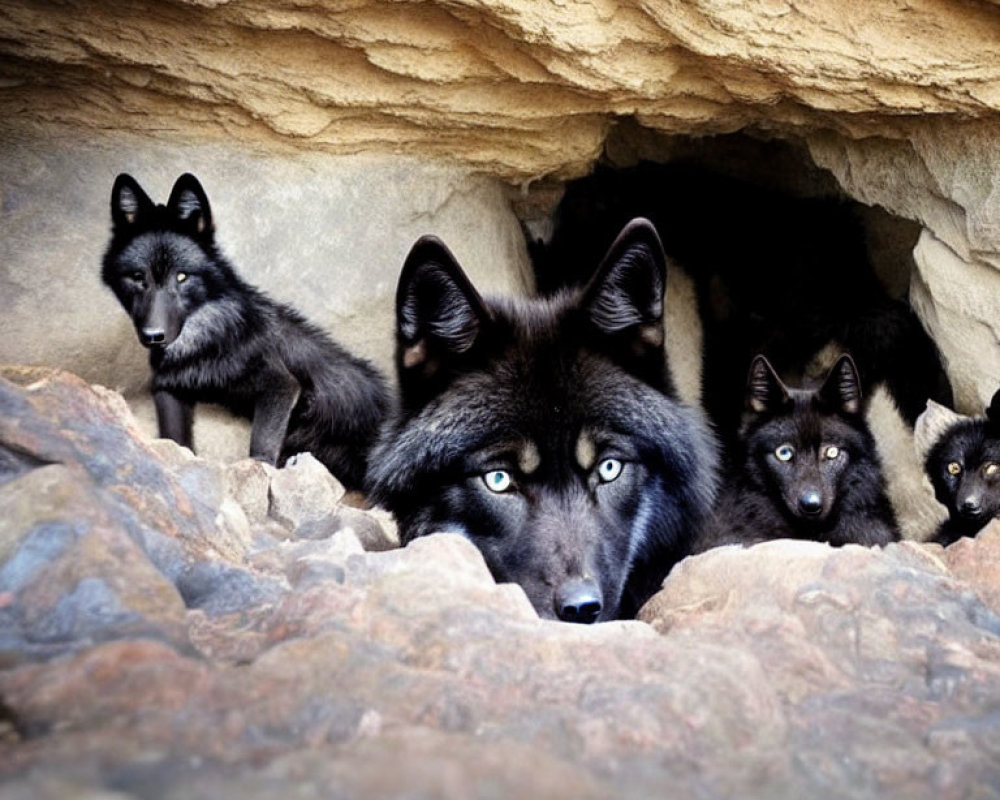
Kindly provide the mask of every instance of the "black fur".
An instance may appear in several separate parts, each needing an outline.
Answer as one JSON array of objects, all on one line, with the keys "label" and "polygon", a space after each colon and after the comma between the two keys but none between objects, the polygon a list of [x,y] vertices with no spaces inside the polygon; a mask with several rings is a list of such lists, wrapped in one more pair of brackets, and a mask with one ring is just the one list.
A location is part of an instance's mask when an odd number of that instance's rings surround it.
[{"label": "black fur", "polygon": [[194,403],[214,402],[252,420],[251,456],[278,465],[297,452],[310,451],[349,488],[360,488],[366,467],[366,454],[389,408],[384,380],[371,363],[351,355],[289,306],[274,301],[241,279],[217,248],[210,205],[201,184],[189,173],[178,178],[166,205],[156,205],[132,177],[122,173],[115,181],[111,198],[112,236],[103,260],[102,277],[132,318],[141,343],[149,349],[160,435],[191,447]]},{"label": "black fur", "polygon": [[663,348],[662,317],[666,267],[658,237],[649,222],[637,219],[624,229],[590,284],[545,300],[483,299],[444,245],[430,236],[417,242],[404,264],[397,293],[397,366],[403,402],[372,454],[368,478],[370,497],[395,512],[404,542],[437,531],[457,530],[478,546],[497,581],[519,582],[541,616],[586,622],[631,616],[657,587],[672,564],[688,552],[690,536],[710,508],[716,487],[716,445],[700,415],[675,400]]},{"label": "black fur", "polygon": [[731,476],[720,495],[715,514],[698,539],[697,551],[727,543],[749,543],[778,538],[812,539],[840,546],[845,544],[884,545],[900,537],[887,495],[875,444],[865,422],[859,380],[852,359],[844,354],[835,364],[822,386],[817,390],[788,389],[763,355],[756,358],[751,367],[746,394],[746,406]]},{"label": "black fur", "polygon": [[945,545],[951,544],[964,536],[974,536],[992,519],[1000,517],[1000,389],[993,396],[984,416],[964,418],[956,421],[931,448],[925,462],[925,468],[934,488],[936,499],[947,507],[950,517],[942,523],[932,540]]},{"label": "black fur", "polygon": [[597,168],[592,175],[570,183],[558,208],[550,242],[528,241],[539,290],[542,295],[587,281],[601,253],[624,221],[638,215],[649,217],[661,235],[666,253],[694,278],[704,333],[702,403],[726,444],[731,444],[740,422],[742,383],[754,355],[764,353],[784,379],[799,383],[816,354],[831,343],[854,356],[866,396],[880,381],[886,384],[904,417],[913,425],[929,397],[948,405],[952,394],[936,348],[907,303],[890,298],[878,280],[867,255],[865,233],[850,203],[830,198],[798,198],[736,179],[685,161],[666,164],[645,163],[630,169]]}]

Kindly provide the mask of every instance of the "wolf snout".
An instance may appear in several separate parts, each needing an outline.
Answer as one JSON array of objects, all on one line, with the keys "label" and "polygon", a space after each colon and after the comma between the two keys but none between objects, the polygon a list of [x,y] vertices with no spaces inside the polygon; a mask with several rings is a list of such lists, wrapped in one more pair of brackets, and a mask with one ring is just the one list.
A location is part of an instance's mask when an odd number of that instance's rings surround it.
[{"label": "wolf snout", "polygon": [[599,617],[603,607],[600,589],[592,579],[586,578],[573,578],[566,581],[557,589],[555,597],[555,612],[561,621],[589,624],[595,622]]},{"label": "wolf snout", "polygon": [[982,512],[982,507],[981,498],[975,495],[971,495],[963,498],[959,507],[961,513],[964,516],[972,518],[978,517]]},{"label": "wolf snout", "polygon": [[807,516],[817,516],[823,511],[823,501],[822,496],[818,490],[811,489],[802,493],[798,500],[798,504],[800,512]]},{"label": "wolf snout", "polygon": [[139,332],[139,337],[142,344],[147,347],[158,345],[165,343],[166,337],[166,333],[164,329],[159,327],[143,327]]}]

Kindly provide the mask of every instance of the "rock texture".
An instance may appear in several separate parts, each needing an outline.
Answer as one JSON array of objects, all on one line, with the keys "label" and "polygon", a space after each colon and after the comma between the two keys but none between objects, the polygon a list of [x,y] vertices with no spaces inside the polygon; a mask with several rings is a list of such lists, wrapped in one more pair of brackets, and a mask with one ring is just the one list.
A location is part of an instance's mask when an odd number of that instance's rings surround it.
[{"label": "rock texture", "polygon": [[[11,1],[0,7],[0,136],[7,156],[0,166],[0,362],[36,362],[72,370],[137,395],[145,371],[126,322],[92,273],[105,238],[107,193],[116,172],[129,169],[161,196],[182,170],[196,171],[218,205],[223,245],[250,278],[386,366],[391,346],[391,295],[403,254],[420,233],[439,232],[476,273],[478,286],[523,289],[526,264],[516,225],[503,198],[504,189],[520,195],[541,180],[582,175],[623,128],[640,130],[651,145],[645,155],[665,157],[672,138],[744,131],[806,143],[849,194],[922,224],[912,300],[947,357],[960,411],[978,413],[999,383],[997,245],[1000,8],[996,4],[906,0],[863,7],[841,1],[535,3],[524,0],[452,0],[449,3],[172,0],[140,3]],[[528,201],[550,210],[559,186],[550,179]],[[39,309],[45,309],[46,337],[37,335]]]},{"label": "rock texture", "polygon": [[1000,234],[1000,120],[953,122],[923,119],[903,142],[882,137],[848,140],[824,134],[810,137],[810,149],[818,164],[831,170],[849,194],[865,203],[881,205],[893,213],[919,222],[924,227],[914,251],[916,266],[909,299],[941,351],[955,392],[956,408],[966,414],[981,414],[1000,383]]},{"label": "rock texture", "polygon": [[714,133],[756,125],[787,130],[831,129],[854,138],[876,134],[908,139],[914,115],[983,116],[1000,112],[1000,64],[995,57],[1000,10],[988,3],[958,6],[938,0],[915,0],[860,9],[832,0],[817,5],[780,0],[751,8],[726,0],[645,4],[624,0],[554,4],[468,0],[445,3],[285,3],[180,0],[119,5],[75,1],[52,7],[23,2],[6,3],[1,17],[7,96],[39,124],[122,129],[161,134],[190,130],[205,137],[254,139],[272,148],[350,152],[384,150],[453,157],[508,179],[523,180],[551,173],[580,173],[600,151],[608,127],[616,118],[635,116],[647,127],[672,133]]},{"label": "rock texture", "polygon": [[456,535],[435,535],[392,550],[392,524],[377,514],[343,505],[338,489],[308,456],[279,472],[247,460],[225,467],[139,435],[121,398],[63,373],[21,371],[0,381],[0,776],[6,797],[243,797],[644,798],[669,794],[686,797],[1000,797],[1000,572],[1000,524],[949,548],[912,544],[836,550],[814,543],[772,542],[746,550],[725,547],[682,562],[636,620],[588,627],[539,620],[519,587],[494,584],[477,550]]},{"label": "rock texture", "polygon": [[[70,369],[86,379],[124,392],[147,433],[155,434],[154,410],[146,389],[149,379],[148,357],[124,311],[100,278],[101,260],[109,238],[111,187],[118,172],[130,172],[157,202],[166,202],[173,182],[184,171],[196,173],[208,193],[221,249],[244,278],[279,300],[293,305],[344,345],[389,371],[394,340],[394,297],[399,270],[414,240],[428,232],[444,238],[485,292],[522,293],[526,284],[525,248],[520,229],[499,184],[449,166],[383,157],[264,156],[245,143],[207,144],[200,136],[169,143],[129,134],[88,133],[82,140],[33,136],[22,129],[4,141],[4,158],[0,166],[0,323],[0,364],[29,363]],[[249,427],[209,408],[196,413],[195,443],[197,451],[231,459],[245,457],[249,449]]]}]

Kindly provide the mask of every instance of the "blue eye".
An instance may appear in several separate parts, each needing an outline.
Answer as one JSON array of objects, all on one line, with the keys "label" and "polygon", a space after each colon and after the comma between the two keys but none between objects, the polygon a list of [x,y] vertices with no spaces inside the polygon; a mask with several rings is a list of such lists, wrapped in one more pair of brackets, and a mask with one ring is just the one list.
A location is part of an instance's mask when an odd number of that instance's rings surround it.
[{"label": "blue eye", "polygon": [[600,480],[605,483],[611,482],[618,478],[622,471],[623,467],[622,462],[614,458],[606,458],[600,462],[597,469]]},{"label": "blue eye", "polygon": [[786,462],[790,461],[794,456],[794,450],[789,444],[783,444],[774,451],[774,454],[779,461]]},{"label": "blue eye", "polygon": [[512,479],[510,474],[504,470],[494,470],[483,474],[482,479],[489,490],[495,493],[502,493],[508,491],[512,485]]}]

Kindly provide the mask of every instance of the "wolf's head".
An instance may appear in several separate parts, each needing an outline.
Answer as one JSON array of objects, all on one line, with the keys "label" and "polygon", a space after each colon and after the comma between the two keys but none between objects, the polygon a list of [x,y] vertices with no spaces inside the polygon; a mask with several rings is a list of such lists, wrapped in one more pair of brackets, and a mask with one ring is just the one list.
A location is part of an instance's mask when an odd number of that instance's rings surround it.
[{"label": "wolf's head", "polygon": [[415,244],[404,265],[397,292],[397,362],[402,409],[372,454],[368,481],[372,497],[396,513],[404,541],[437,531],[459,531],[478,546],[497,581],[519,582],[541,615],[584,623],[633,613],[677,558],[714,498],[716,444],[698,415],[672,399],[664,352],[662,319],[666,264],[658,237],[650,223],[638,219],[625,228],[588,286],[547,300],[500,301],[481,298],[447,248],[437,239],[425,236]]},{"label": "wolf's head", "polygon": [[918,445],[923,444],[926,453],[925,468],[933,486],[937,500],[947,507],[951,519],[973,533],[993,518],[1000,516],[1000,389],[993,396],[984,416],[971,417],[958,414],[932,401],[917,422]]},{"label": "wolf's head", "polygon": [[765,356],[757,356],[751,364],[746,394],[746,405],[740,437],[744,450],[746,474],[766,486],[768,495],[775,498],[783,513],[804,532],[829,525],[836,516],[838,505],[852,477],[862,473],[850,470],[851,464],[871,457],[874,449],[864,418],[859,376],[851,356],[844,354],[835,363],[818,389],[797,389],[786,387]]},{"label": "wolf's head", "polygon": [[122,173],[115,180],[111,196],[112,238],[103,260],[102,278],[115,294],[132,319],[140,342],[148,348],[166,348],[179,337],[187,319],[208,301],[219,297],[233,278],[230,270],[216,255],[211,210],[205,192],[194,175],[184,174],[175,183],[166,205],[156,205],[130,175]]}]

